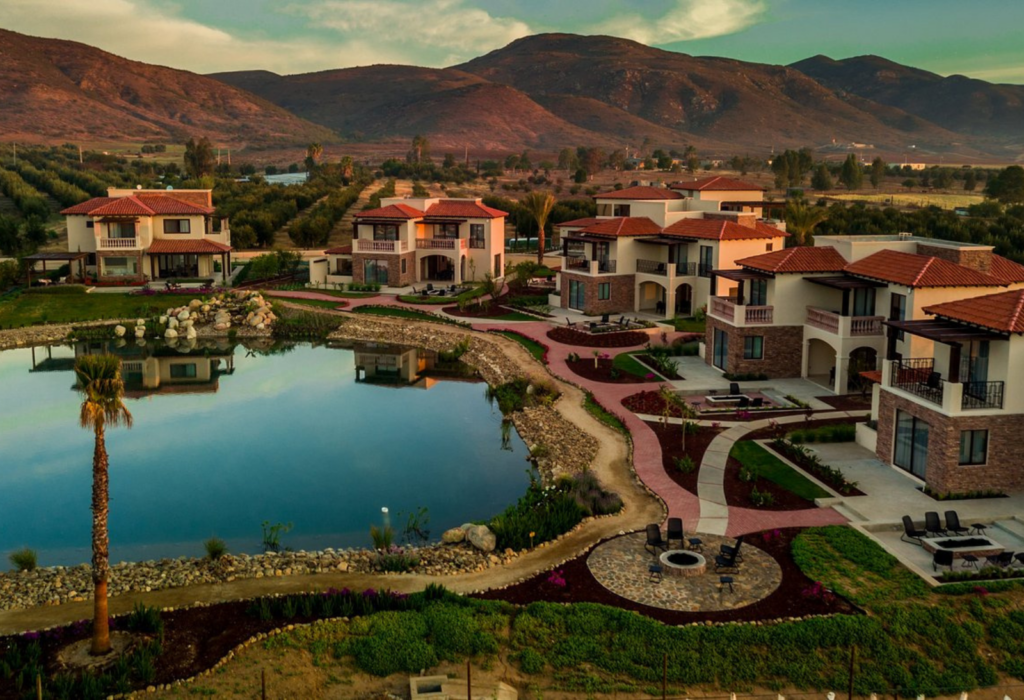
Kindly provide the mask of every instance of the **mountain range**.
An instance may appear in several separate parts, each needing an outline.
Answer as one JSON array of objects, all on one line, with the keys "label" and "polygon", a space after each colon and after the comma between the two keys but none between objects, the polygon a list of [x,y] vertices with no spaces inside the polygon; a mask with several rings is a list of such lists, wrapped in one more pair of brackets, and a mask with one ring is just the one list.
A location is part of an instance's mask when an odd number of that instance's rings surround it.
[{"label": "mountain range", "polygon": [[671,52],[614,37],[544,34],[523,38],[483,56],[449,68],[377,65],[284,76],[260,70],[201,75],[131,61],[76,42],[34,38],[0,29],[0,54],[7,64],[0,74],[0,138],[60,142],[79,139],[176,140],[202,134],[223,145],[258,147],[319,142],[402,142],[417,134],[427,135],[435,149],[505,152],[527,148],[549,150],[567,146],[639,147],[644,141],[664,148],[693,144],[705,152],[733,153],[805,146],[842,150],[852,143],[870,144],[881,152],[904,153],[912,146],[920,151],[978,158],[988,156],[1016,159],[1024,148],[1024,86],[993,84],[960,76],[945,77],[869,55],[837,61],[820,55],[785,67]]}]

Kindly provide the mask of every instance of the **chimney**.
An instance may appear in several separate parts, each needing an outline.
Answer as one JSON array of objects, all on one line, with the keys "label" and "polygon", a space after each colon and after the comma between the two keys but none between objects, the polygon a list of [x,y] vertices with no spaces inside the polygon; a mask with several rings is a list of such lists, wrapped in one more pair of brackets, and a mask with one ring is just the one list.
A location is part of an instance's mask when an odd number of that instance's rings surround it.
[{"label": "chimney", "polygon": [[987,274],[991,272],[992,256],[992,246],[973,246],[967,247],[925,244],[918,242],[917,247],[917,254],[938,258]]}]

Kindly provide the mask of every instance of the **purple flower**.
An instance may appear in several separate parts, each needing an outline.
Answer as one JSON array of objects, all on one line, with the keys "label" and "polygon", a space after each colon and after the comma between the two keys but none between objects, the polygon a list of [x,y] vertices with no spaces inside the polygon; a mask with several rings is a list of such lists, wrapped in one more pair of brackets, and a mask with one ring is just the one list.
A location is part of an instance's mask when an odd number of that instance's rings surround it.
[{"label": "purple flower", "polygon": [[27,632],[22,635],[22,639],[30,642],[34,641],[39,640],[41,636],[40,633],[32,631],[33,632]]},{"label": "purple flower", "polygon": [[655,379],[655,374],[650,372],[645,375],[645,379],[650,381]]},{"label": "purple flower", "polygon": [[564,570],[559,570],[557,571],[552,571],[547,580],[551,584],[560,587],[566,587],[566,581],[564,577]]},{"label": "purple flower", "polygon": [[378,592],[372,588],[367,588],[362,593],[363,597],[367,598],[376,597]]}]

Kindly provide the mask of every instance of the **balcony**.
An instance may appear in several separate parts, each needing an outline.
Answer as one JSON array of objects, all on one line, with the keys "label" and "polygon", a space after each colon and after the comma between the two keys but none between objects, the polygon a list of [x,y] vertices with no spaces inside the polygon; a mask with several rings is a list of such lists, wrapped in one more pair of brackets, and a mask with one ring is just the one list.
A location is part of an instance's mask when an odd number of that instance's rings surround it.
[{"label": "balcony", "polygon": [[843,337],[881,336],[883,332],[883,316],[844,316],[840,314],[813,306],[807,306],[806,325]]},{"label": "balcony", "polygon": [[728,298],[716,296],[711,298],[710,312],[714,316],[726,321],[735,326],[773,325],[774,306],[738,305]]},{"label": "balcony", "polygon": [[389,240],[355,239],[353,251],[358,252],[391,253],[408,252],[408,243],[404,241]]},{"label": "balcony", "polygon": [[591,275],[608,274],[615,274],[617,270],[617,261],[605,259],[595,260],[590,260],[584,257],[574,257],[570,256],[565,258],[564,269]]},{"label": "balcony", "polygon": [[962,411],[993,409],[1002,409],[1004,399],[1004,381],[983,381],[951,382],[945,379],[934,368],[934,360],[930,358],[911,359],[895,360],[891,362],[888,385],[906,392],[939,406],[947,413],[953,413],[957,408]]},{"label": "balcony", "polygon": [[469,239],[443,238],[416,238],[416,250],[442,250],[447,251],[468,250]]},{"label": "balcony", "polygon": [[636,262],[636,273],[649,274],[663,276],[667,276],[669,264],[664,262],[639,259]]},{"label": "balcony", "polygon": [[693,262],[677,262],[675,265],[675,272],[676,276],[697,276],[697,263]]},{"label": "balcony", "polygon": [[97,250],[136,250],[140,248],[140,239],[136,237],[124,238],[126,237],[110,238],[106,238],[102,237],[98,239]]}]

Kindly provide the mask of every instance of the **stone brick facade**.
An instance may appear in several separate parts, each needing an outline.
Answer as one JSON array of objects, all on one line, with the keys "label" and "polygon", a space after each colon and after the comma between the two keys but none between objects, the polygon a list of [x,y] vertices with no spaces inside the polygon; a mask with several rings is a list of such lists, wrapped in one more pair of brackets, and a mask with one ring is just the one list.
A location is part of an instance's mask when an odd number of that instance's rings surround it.
[{"label": "stone brick facade", "polygon": [[[910,399],[896,395],[882,387],[879,394],[878,435],[876,453],[879,459],[889,464],[893,463],[896,417],[897,410],[911,414],[929,425],[928,449],[925,467],[925,480],[929,487],[938,492],[962,492],[991,489],[1007,492],[1024,490],[1024,462],[1020,455],[1020,437],[1024,432],[1024,415],[1016,414],[973,416],[969,413],[955,417],[948,416]],[[987,460],[985,465],[959,465],[960,434],[963,430],[989,430]]]},{"label": "stone brick facade", "polygon": [[[707,319],[705,340],[706,344],[705,360],[709,364],[713,364],[714,330],[718,329],[728,334],[728,352],[725,371],[733,374],[762,373],[771,378],[788,378],[801,376],[801,365],[803,337],[803,326],[762,326],[736,327],[709,315]],[[759,360],[744,358],[744,338],[750,336],[763,336],[763,358]]]},{"label": "stone brick facade", "polygon": [[[632,313],[635,308],[635,275],[603,275],[597,276],[583,275],[564,272],[561,275],[561,304],[563,308],[569,308],[570,288],[570,281],[581,282],[584,286],[584,312],[593,315],[609,313]],[[599,284],[610,283],[610,294],[607,300],[599,300]]]},{"label": "stone brick facade", "polygon": [[939,258],[951,262],[985,273],[989,273],[991,269],[992,255],[992,249],[964,249],[930,245],[918,243],[917,248],[917,254]]},{"label": "stone brick facade", "polygon": [[[402,287],[411,285],[417,281],[416,260],[415,251],[398,255],[391,254],[357,253],[352,253],[352,272],[353,282],[357,284],[366,284],[364,262],[368,260],[385,260],[388,265],[388,287]],[[405,260],[405,273],[402,272],[402,260]]]}]

